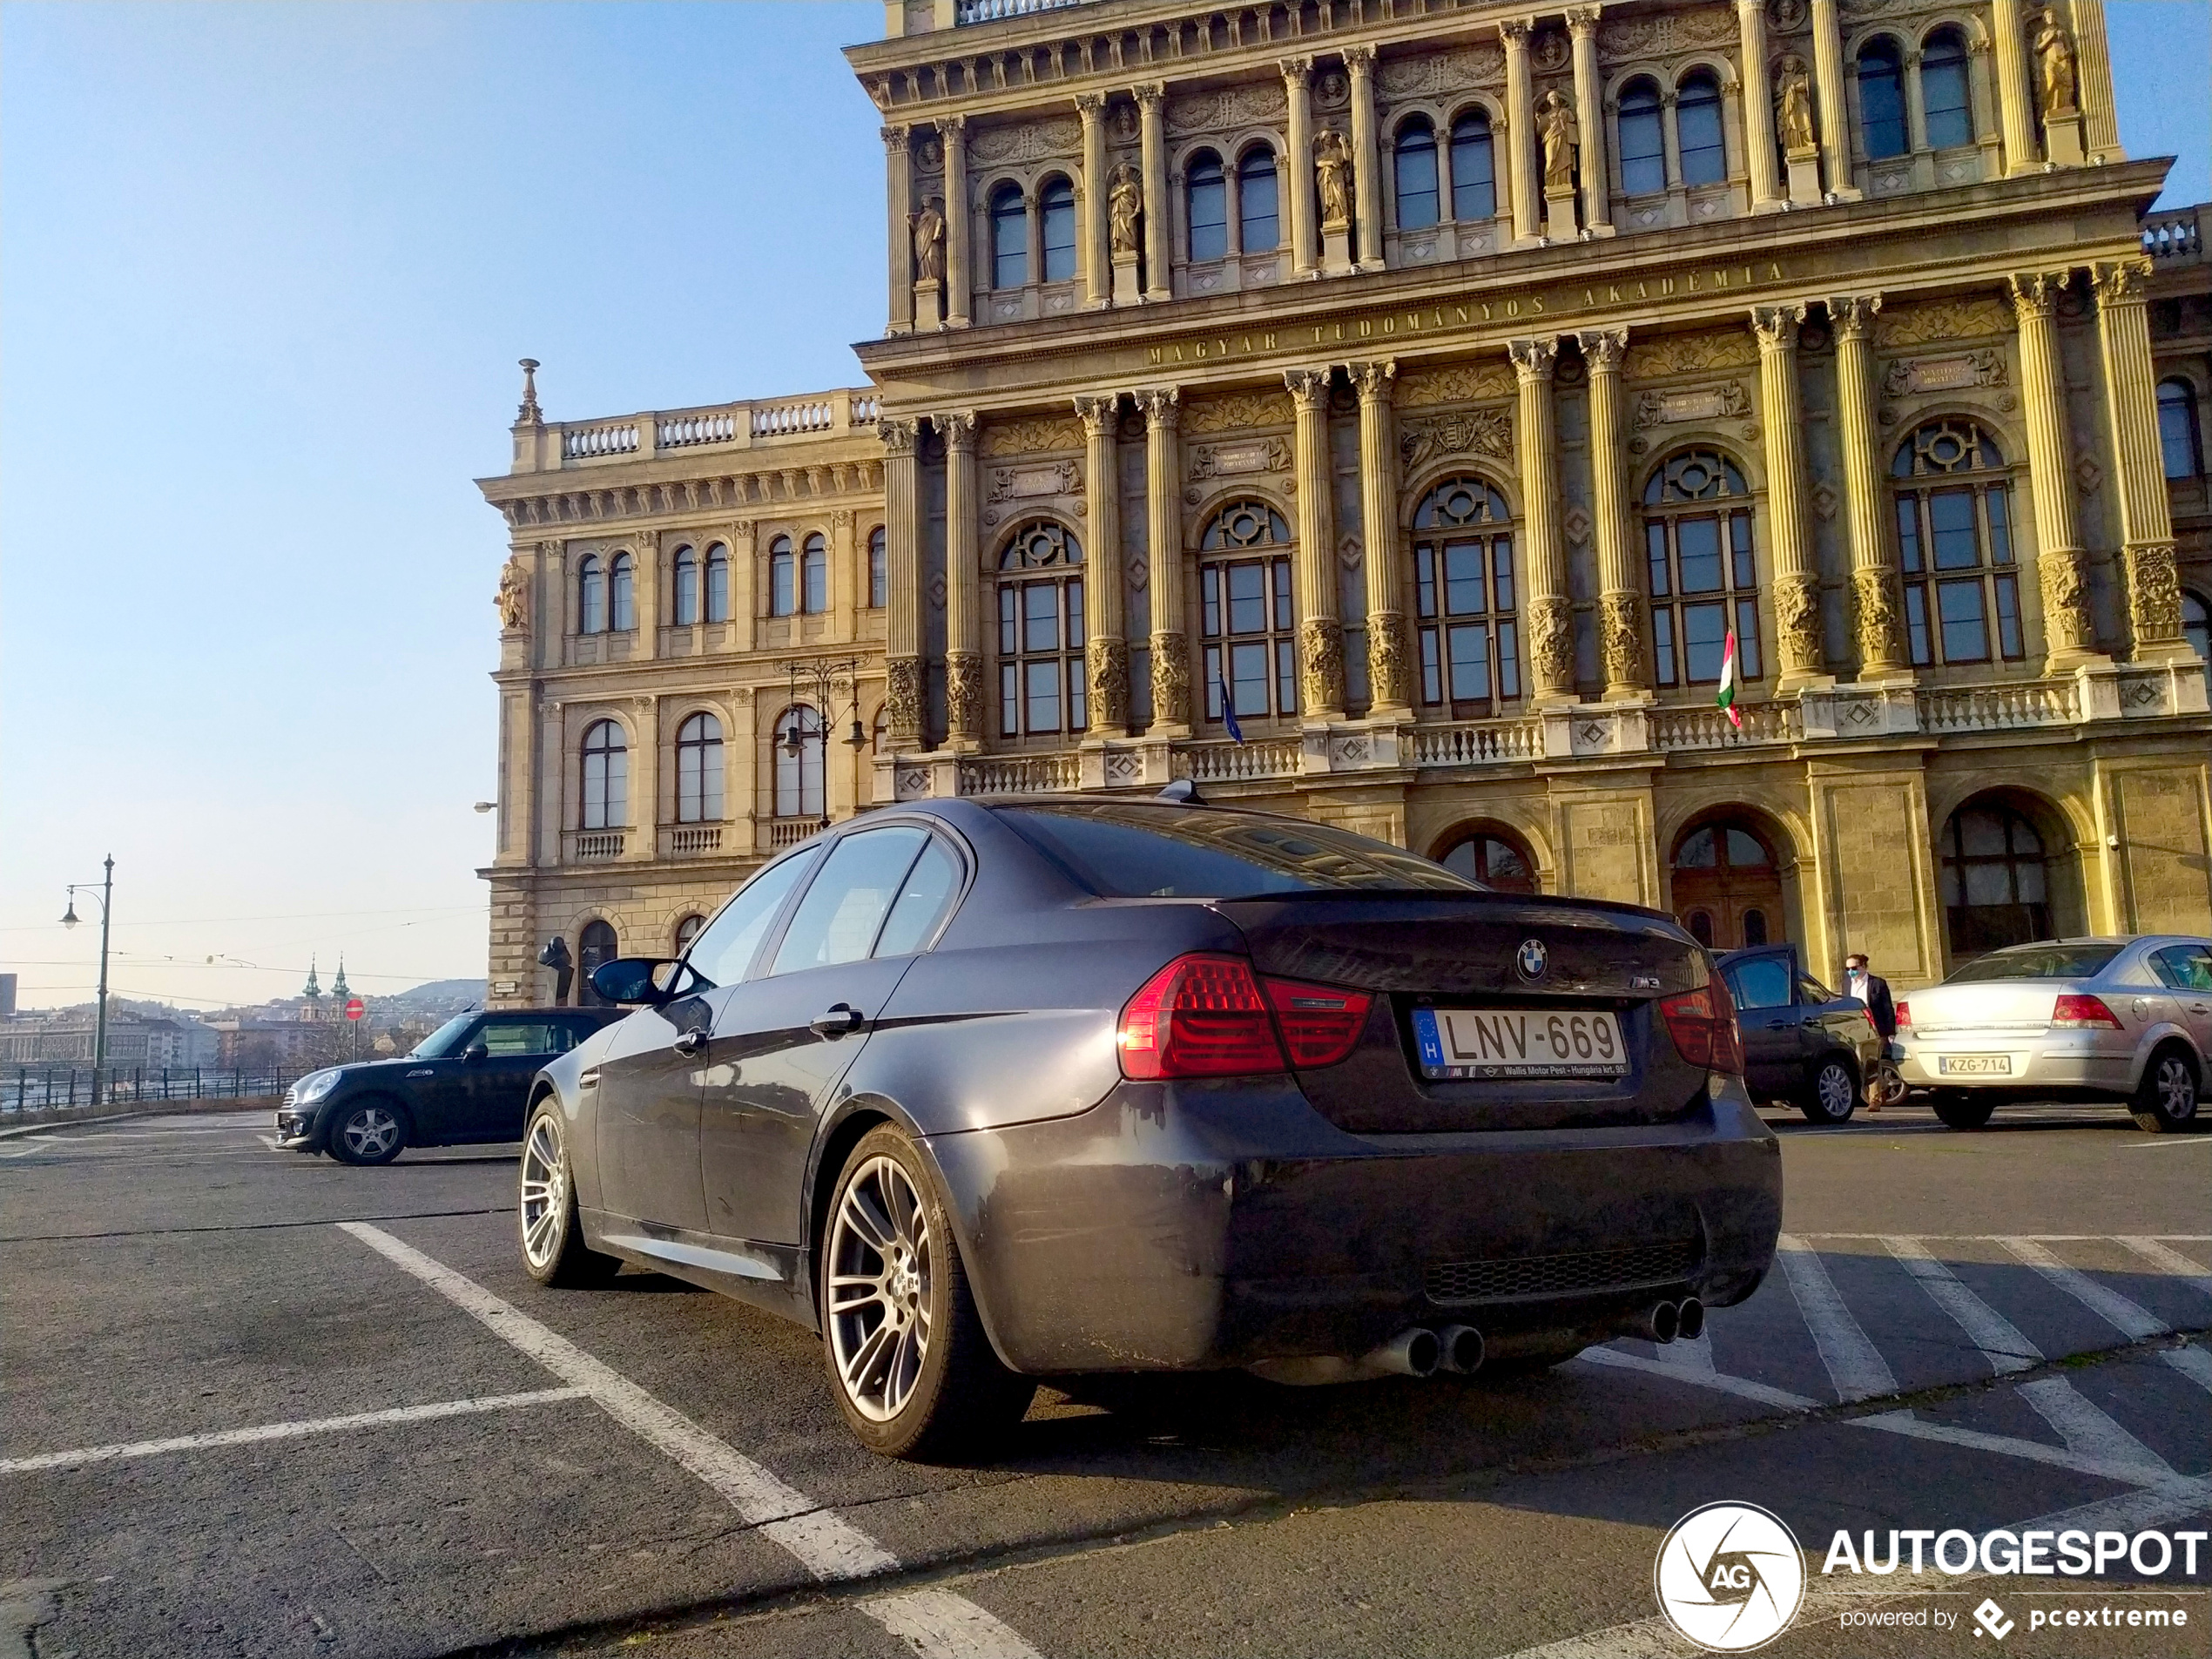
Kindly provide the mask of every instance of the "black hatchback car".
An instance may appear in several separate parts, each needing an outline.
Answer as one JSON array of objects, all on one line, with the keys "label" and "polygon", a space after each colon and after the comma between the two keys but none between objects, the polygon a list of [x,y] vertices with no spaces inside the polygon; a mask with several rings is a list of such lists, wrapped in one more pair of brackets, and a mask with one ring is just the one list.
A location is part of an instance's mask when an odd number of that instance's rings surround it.
[{"label": "black hatchback car", "polygon": [[520,1173],[519,1245],[526,1270],[549,1285],[601,1281],[624,1260],[722,1291],[822,1331],[830,1389],[860,1440],[888,1455],[924,1456],[976,1442],[1020,1417],[1042,1374],[1246,1366],[1285,1382],[1545,1366],[1617,1333],[1696,1334],[1705,1307],[1748,1297],[1770,1265],[1781,1212],[1779,1149],[1743,1090],[1734,1013],[1706,952],[1669,916],[1611,902],[1494,893],[1397,847],[1309,821],[1184,802],[1033,797],[934,802],[873,812],[766,864],[673,962],[626,958],[597,969],[594,988],[638,1009],[547,1066],[531,1105]]},{"label": "black hatchback car", "polygon": [[1839,1124],[1851,1118],[1869,1080],[1875,1078],[1885,1048],[1863,1001],[1830,990],[1804,970],[1793,944],[1730,951],[1717,960],[1735,1006],[1742,1037],[1747,1084],[1756,1099],[1789,1101],[1814,1123]]},{"label": "black hatchback car", "polygon": [[303,1076],[288,1089],[274,1119],[279,1145],[361,1164],[388,1163],[404,1147],[514,1142],[521,1137],[533,1077],[543,1066],[624,1014],[613,1007],[462,1013],[447,1022],[406,1055],[327,1069]]}]

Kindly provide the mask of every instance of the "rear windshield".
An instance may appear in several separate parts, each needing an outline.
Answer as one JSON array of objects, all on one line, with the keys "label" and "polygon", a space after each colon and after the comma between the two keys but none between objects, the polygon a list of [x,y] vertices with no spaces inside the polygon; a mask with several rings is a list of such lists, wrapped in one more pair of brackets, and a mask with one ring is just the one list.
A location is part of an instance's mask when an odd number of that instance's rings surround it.
[{"label": "rear windshield", "polygon": [[2121,946],[2098,942],[2042,944],[2006,949],[1986,954],[1957,969],[1945,983],[1963,983],[2007,981],[2058,980],[2090,977],[2099,973],[2118,954]]},{"label": "rear windshield", "polygon": [[1099,897],[1230,898],[1328,890],[1480,891],[1480,885],[1386,843],[1327,826],[1256,814],[1184,806],[1117,803],[1094,806],[1041,806],[995,809],[1000,819]]}]

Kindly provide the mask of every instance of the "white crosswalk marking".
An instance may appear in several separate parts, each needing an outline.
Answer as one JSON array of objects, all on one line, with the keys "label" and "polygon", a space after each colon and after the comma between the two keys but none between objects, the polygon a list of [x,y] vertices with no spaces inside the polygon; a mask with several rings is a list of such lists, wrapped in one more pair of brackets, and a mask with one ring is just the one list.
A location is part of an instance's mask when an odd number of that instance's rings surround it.
[{"label": "white crosswalk marking", "polygon": [[2121,1236],[2117,1241],[2131,1251],[2158,1265],[2164,1271],[2182,1280],[2208,1297],[2212,1297],[2212,1271],[2156,1238],[2140,1236]]},{"label": "white crosswalk marking", "polygon": [[2135,1341],[2168,1333],[2171,1327],[2131,1300],[2060,1261],[2052,1252],[2035,1241],[2021,1237],[2001,1237],[1998,1241],[2003,1248],[2057,1287],[2067,1292],[2124,1335]]},{"label": "white crosswalk marking", "polygon": [[2044,1358],[2040,1351],[2013,1325],[1959,1280],[1947,1264],[1935,1258],[1919,1238],[1885,1237],[1882,1242],[1927,1294],[1973,1340],[1999,1374],[2029,1369]]},{"label": "white crosswalk marking", "polygon": [[2200,1348],[2190,1346],[2163,1351],[2160,1356],[2164,1362],[2212,1393],[2212,1353]]},{"label": "white crosswalk marking", "polygon": [[2171,1478],[2176,1474],[2168,1463],[2080,1393],[2067,1378],[2052,1376],[2020,1385],[2020,1393],[2060,1434],[2070,1450],[2111,1464],[2139,1466],[2157,1478]]},{"label": "white crosswalk marking", "polygon": [[1695,1339],[1678,1339],[1673,1343],[1656,1345],[1656,1362],[1671,1369],[1703,1376],[1715,1375],[1716,1367],[1709,1330]]},{"label": "white crosswalk marking", "polygon": [[1898,1391],[1895,1377],[1844,1302],[1817,1253],[1802,1241],[1786,1234],[1780,1238],[1778,1253],[1790,1287],[1808,1326],[1840,1400],[1845,1403]]}]

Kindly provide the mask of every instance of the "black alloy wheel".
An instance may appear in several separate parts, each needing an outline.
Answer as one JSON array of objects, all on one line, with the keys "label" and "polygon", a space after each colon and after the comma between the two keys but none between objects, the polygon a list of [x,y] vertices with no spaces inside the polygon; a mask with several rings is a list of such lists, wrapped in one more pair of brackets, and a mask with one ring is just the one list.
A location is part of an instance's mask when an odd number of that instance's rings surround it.
[{"label": "black alloy wheel", "polygon": [[395,1102],[383,1096],[374,1096],[338,1107],[328,1133],[328,1150],[334,1159],[354,1165],[379,1165],[390,1163],[408,1143],[408,1121],[404,1110]]},{"label": "black alloy wheel", "polygon": [[1811,1123],[1825,1125],[1842,1124],[1850,1119],[1858,1105],[1859,1088],[1857,1072],[1849,1061],[1833,1054],[1821,1058],[1808,1081],[1799,1104],[1804,1116]]},{"label": "black alloy wheel", "polygon": [[1986,1125],[1993,1113],[1995,1103],[1957,1093],[1937,1094],[1932,1104],[1939,1119],[1948,1128],[1964,1131],[1979,1130]]},{"label": "black alloy wheel", "polygon": [[539,1283],[556,1289],[602,1285],[613,1278],[622,1264],[619,1259],[590,1249],[585,1244],[565,1149],[564,1122],[556,1103],[548,1098],[537,1107],[526,1130],[519,1170],[518,1234],[525,1271]]},{"label": "black alloy wheel", "polygon": [[2148,1133],[2179,1133],[2194,1126],[2199,1102],[2199,1077],[2189,1055],[2177,1044],[2168,1043],[2155,1051],[2147,1067],[2130,1109],[2137,1126]]}]

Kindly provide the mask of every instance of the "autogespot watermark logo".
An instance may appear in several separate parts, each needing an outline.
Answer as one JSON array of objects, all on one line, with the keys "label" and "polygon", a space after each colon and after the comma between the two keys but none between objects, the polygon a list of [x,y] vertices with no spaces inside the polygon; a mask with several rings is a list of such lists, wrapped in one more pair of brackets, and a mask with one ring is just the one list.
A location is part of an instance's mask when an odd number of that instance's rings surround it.
[{"label": "autogespot watermark logo", "polygon": [[1766,1509],[1742,1503],[1716,1502],[1690,1512],[1676,1522],[1662,1542],[1655,1568],[1655,1593],[1663,1614],[1678,1634],[1709,1651],[1738,1653],[1764,1646],[1791,1625],[1804,1598],[1805,1567],[1797,1541],[1784,1521]]}]

